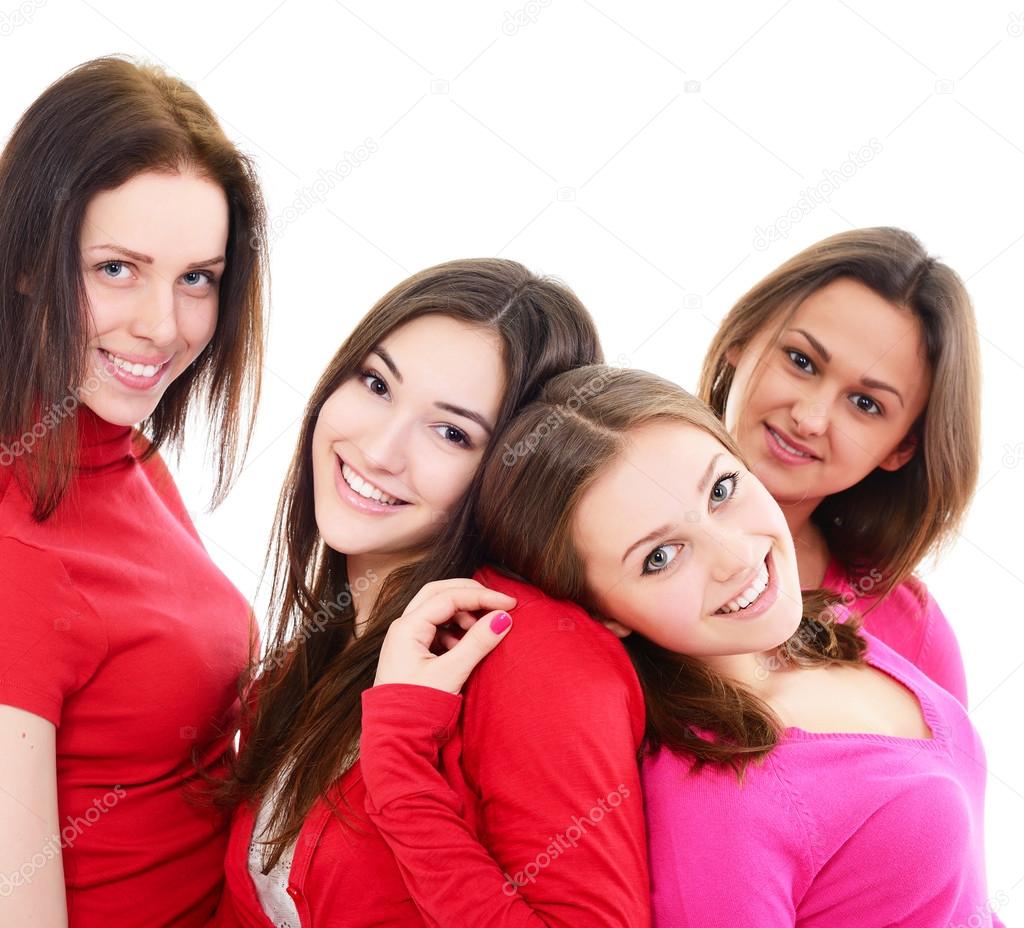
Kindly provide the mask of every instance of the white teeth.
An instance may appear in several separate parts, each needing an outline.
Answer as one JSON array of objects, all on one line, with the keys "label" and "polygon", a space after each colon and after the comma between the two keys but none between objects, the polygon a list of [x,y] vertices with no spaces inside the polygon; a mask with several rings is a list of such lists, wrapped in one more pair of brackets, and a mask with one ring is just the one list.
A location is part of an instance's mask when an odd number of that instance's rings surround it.
[{"label": "white teeth", "polygon": [[811,457],[812,455],[798,450],[786,442],[779,433],[772,429],[772,434],[777,442],[783,449],[792,454],[804,457]]},{"label": "white teeth", "polygon": [[342,463],[342,474],[347,484],[357,493],[365,498],[371,499],[389,505],[399,504],[400,500],[384,492],[379,488],[362,479],[349,465]]},{"label": "white teeth", "polygon": [[717,610],[716,614],[722,614],[733,613],[747,607],[757,600],[767,587],[769,579],[769,575],[766,563],[762,562],[757,576],[747,589],[742,592],[738,597]]},{"label": "white teeth", "polygon": [[163,365],[146,365],[130,362],[111,353],[104,350],[104,354],[114,365],[123,370],[136,376],[152,377],[160,370]]}]

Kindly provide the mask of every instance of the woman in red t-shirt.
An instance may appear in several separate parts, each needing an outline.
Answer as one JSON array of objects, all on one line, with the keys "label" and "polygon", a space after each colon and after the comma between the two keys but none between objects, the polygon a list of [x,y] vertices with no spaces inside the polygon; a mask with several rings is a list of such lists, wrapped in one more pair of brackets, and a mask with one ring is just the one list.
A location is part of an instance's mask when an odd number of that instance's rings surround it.
[{"label": "woman in red t-shirt", "polygon": [[218,499],[237,468],[239,437],[248,437],[261,367],[265,254],[262,199],[252,167],[223,134],[212,111],[188,85],[156,68],[107,57],[82,64],[53,84],[25,111],[0,158],[0,624],[4,638],[0,673],[0,924],[87,927],[203,924],[219,900],[227,822],[190,788],[223,768],[231,751],[239,674],[249,655],[252,622],[248,605],[208,557],[157,449],[181,439],[186,414],[195,401],[205,401],[215,423],[210,443],[218,450]]},{"label": "woman in red t-shirt", "polygon": [[[480,557],[470,519],[483,454],[515,455],[515,449],[494,448],[494,436],[551,376],[601,356],[593,321],[570,290],[509,260],[452,261],[415,274],[382,298],[338,351],[310,399],[277,519],[276,615],[264,661],[254,674],[254,716],[243,723],[239,764],[224,797],[238,802],[226,862],[226,887],[219,923],[267,928],[434,925],[438,910],[489,911],[494,925],[646,926],[649,906],[641,794],[636,756],[644,730],[643,696],[625,651],[613,635],[572,604],[553,601],[527,586],[485,571],[470,579]],[[476,610],[514,610],[517,632],[480,670],[460,721],[445,715],[437,721],[438,749],[444,732],[444,776],[460,801],[458,841],[445,843],[429,879],[409,881],[407,871],[368,816],[359,754],[363,693],[372,687],[382,643],[391,624],[416,596],[426,596],[462,626]],[[621,804],[592,837],[572,848],[571,859],[518,889],[505,881],[490,855],[514,875],[600,801]],[[463,881],[483,866],[485,878]]]}]

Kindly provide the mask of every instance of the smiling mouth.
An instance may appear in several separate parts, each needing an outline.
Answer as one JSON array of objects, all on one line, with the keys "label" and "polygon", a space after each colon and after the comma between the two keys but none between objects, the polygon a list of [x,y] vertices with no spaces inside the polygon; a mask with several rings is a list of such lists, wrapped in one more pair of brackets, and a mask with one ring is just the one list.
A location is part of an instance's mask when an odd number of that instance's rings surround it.
[{"label": "smiling mouth", "polygon": [[765,426],[773,439],[783,450],[792,455],[812,460],[821,460],[818,456],[808,451],[796,447],[791,444],[776,430],[766,423]]},{"label": "smiling mouth", "polygon": [[154,363],[144,364],[127,360],[105,349],[99,349],[104,357],[119,370],[137,377],[153,377],[169,363],[170,359]]},{"label": "smiling mouth", "polygon": [[339,457],[342,476],[346,484],[356,493],[364,498],[386,505],[396,506],[408,505],[408,502],[388,494],[381,489],[367,480]]},{"label": "smiling mouth", "polygon": [[765,560],[761,564],[756,576],[744,590],[713,613],[715,615],[726,615],[740,612],[758,601],[769,586],[770,575],[766,556]]}]

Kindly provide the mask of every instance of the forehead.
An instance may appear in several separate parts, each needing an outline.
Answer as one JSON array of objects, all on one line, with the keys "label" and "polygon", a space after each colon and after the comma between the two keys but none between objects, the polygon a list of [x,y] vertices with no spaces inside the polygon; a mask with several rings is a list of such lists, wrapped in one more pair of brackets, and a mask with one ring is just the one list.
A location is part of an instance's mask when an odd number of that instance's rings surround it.
[{"label": "forehead", "polygon": [[927,365],[920,322],[910,310],[893,304],[858,281],[844,278],[829,283],[805,299],[786,326],[787,330],[802,329],[814,336],[833,356],[832,364],[855,376],[866,376],[892,384],[906,396],[927,375]]},{"label": "forehead", "polygon": [[684,516],[689,511],[701,512],[705,501],[697,486],[714,456],[725,452],[724,460],[733,460],[723,445],[714,437],[702,429],[682,422],[658,422],[631,431],[622,454],[601,473],[583,495],[576,513],[576,532],[591,550],[597,548],[621,556],[624,540],[629,543],[661,524]]},{"label": "forehead", "polygon": [[159,261],[165,258],[180,257],[188,261],[209,259],[223,254],[228,233],[228,203],[223,189],[213,182],[192,173],[168,173],[146,172],[135,176],[117,188],[99,192],[90,200],[85,213],[82,230],[82,248],[105,243],[117,245],[146,254]]},{"label": "forehead", "polygon": [[492,417],[496,415],[504,391],[505,379],[502,342],[499,336],[492,330],[438,314],[429,314],[402,324],[382,339],[380,344],[390,355],[403,379],[403,386],[422,392],[424,398],[431,402],[437,399],[468,405],[471,401],[474,408]]}]

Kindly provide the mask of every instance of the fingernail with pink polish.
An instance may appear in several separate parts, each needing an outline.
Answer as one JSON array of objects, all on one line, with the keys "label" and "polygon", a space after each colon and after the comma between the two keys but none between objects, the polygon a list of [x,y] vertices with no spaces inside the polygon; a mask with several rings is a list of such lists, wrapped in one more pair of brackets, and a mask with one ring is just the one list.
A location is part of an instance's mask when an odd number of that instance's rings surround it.
[{"label": "fingernail with pink polish", "polygon": [[500,634],[506,630],[510,625],[512,620],[509,614],[505,612],[501,612],[493,617],[490,623],[490,627],[495,634]]}]

